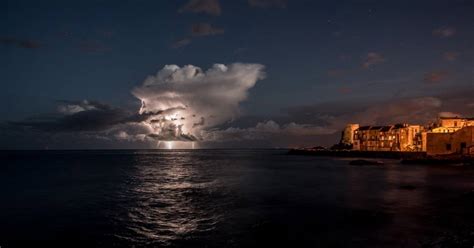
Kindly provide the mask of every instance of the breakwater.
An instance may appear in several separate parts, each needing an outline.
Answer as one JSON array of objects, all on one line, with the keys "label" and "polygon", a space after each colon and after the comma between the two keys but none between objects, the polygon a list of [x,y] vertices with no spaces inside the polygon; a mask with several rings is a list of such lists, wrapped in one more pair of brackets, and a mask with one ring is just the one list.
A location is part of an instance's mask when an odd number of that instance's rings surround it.
[{"label": "breakwater", "polygon": [[338,157],[343,157],[366,158],[376,158],[399,159],[423,159],[427,158],[426,152],[408,152],[386,151],[366,151],[344,150],[320,150],[298,149],[292,149],[288,151],[288,154],[293,155],[323,156]]},{"label": "breakwater", "polygon": [[292,149],[288,151],[288,155],[322,156],[333,157],[366,158],[393,159],[398,159],[403,164],[427,164],[431,165],[440,164],[451,164],[474,165],[474,157],[470,156],[465,156],[453,154],[454,155],[433,156],[429,156],[424,152],[407,152],[385,151],[366,151],[344,150],[321,150],[299,149]]}]

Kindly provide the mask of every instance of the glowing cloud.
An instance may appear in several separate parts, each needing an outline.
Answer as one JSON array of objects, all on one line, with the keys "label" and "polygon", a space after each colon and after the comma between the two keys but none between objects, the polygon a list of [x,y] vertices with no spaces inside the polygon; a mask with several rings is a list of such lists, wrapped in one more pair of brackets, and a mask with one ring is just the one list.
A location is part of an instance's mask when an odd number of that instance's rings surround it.
[{"label": "glowing cloud", "polygon": [[169,141],[177,140],[182,141],[192,141],[200,139],[202,130],[231,120],[239,115],[239,103],[246,99],[248,90],[252,88],[258,80],[264,78],[264,66],[259,64],[249,64],[235,63],[230,65],[216,64],[206,71],[198,67],[191,65],[180,67],[176,65],[167,65],[154,76],[148,76],[140,87],[135,88],[132,92],[142,103],[139,114],[148,116],[144,122],[155,130],[151,137],[158,140]]}]

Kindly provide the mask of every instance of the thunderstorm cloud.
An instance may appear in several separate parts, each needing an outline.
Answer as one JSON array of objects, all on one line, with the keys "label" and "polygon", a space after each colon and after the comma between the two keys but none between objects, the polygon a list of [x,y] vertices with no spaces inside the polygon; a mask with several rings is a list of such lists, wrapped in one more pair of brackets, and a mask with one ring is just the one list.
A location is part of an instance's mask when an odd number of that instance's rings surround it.
[{"label": "thunderstorm cloud", "polygon": [[264,66],[260,64],[251,64],[235,63],[230,65],[216,64],[206,71],[198,67],[191,65],[180,67],[176,65],[167,65],[155,75],[147,77],[141,86],[135,88],[132,92],[134,96],[141,100],[142,105],[139,112],[142,115],[149,115],[145,121],[154,131],[152,137],[165,141],[180,140],[196,140],[201,138],[204,129],[218,125],[231,120],[239,116],[239,103],[246,99],[249,90],[255,85],[257,81],[264,78]]}]

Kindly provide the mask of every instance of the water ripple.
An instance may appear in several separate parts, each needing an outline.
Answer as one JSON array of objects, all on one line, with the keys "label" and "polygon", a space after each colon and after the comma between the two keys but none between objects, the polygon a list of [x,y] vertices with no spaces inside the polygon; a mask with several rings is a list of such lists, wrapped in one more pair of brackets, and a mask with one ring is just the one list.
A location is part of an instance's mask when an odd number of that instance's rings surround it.
[{"label": "water ripple", "polygon": [[166,161],[161,161],[152,156],[146,155],[141,155],[136,158],[135,173],[130,179],[131,188],[125,189],[118,197],[123,199],[119,206],[126,214],[115,217],[115,221],[125,226],[126,232],[114,235],[121,240],[137,244],[144,244],[157,243],[161,245],[170,245],[173,241],[192,234],[212,231],[219,222],[222,216],[216,206],[208,205],[204,196],[214,193],[216,188],[221,185],[219,181],[207,175],[202,166],[191,163],[189,157],[174,156],[164,158]]}]

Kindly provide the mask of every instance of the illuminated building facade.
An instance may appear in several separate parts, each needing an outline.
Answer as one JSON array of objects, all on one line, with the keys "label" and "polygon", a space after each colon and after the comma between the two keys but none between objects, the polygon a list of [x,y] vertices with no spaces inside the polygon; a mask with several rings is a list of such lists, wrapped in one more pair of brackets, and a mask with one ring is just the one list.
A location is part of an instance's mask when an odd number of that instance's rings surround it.
[{"label": "illuminated building facade", "polygon": [[423,142],[425,144],[425,150],[428,155],[444,155],[451,154],[474,155],[474,118],[462,118],[458,117],[446,118],[441,117],[438,123],[423,135]]},{"label": "illuminated building facade", "polygon": [[347,125],[343,132],[341,143],[348,144],[352,144],[352,149],[362,151],[382,151],[425,152],[429,155],[446,155],[451,154],[474,155],[474,118],[467,118],[453,117],[451,118],[441,117],[436,124],[425,127],[420,125],[400,124],[384,126],[360,126],[357,124],[351,124]]},{"label": "illuminated building facade", "polygon": [[381,126],[364,126],[360,127],[354,131],[354,137],[353,148],[354,150],[369,151],[422,151],[421,136],[422,127],[420,125],[396,124],[397,125]]}]

